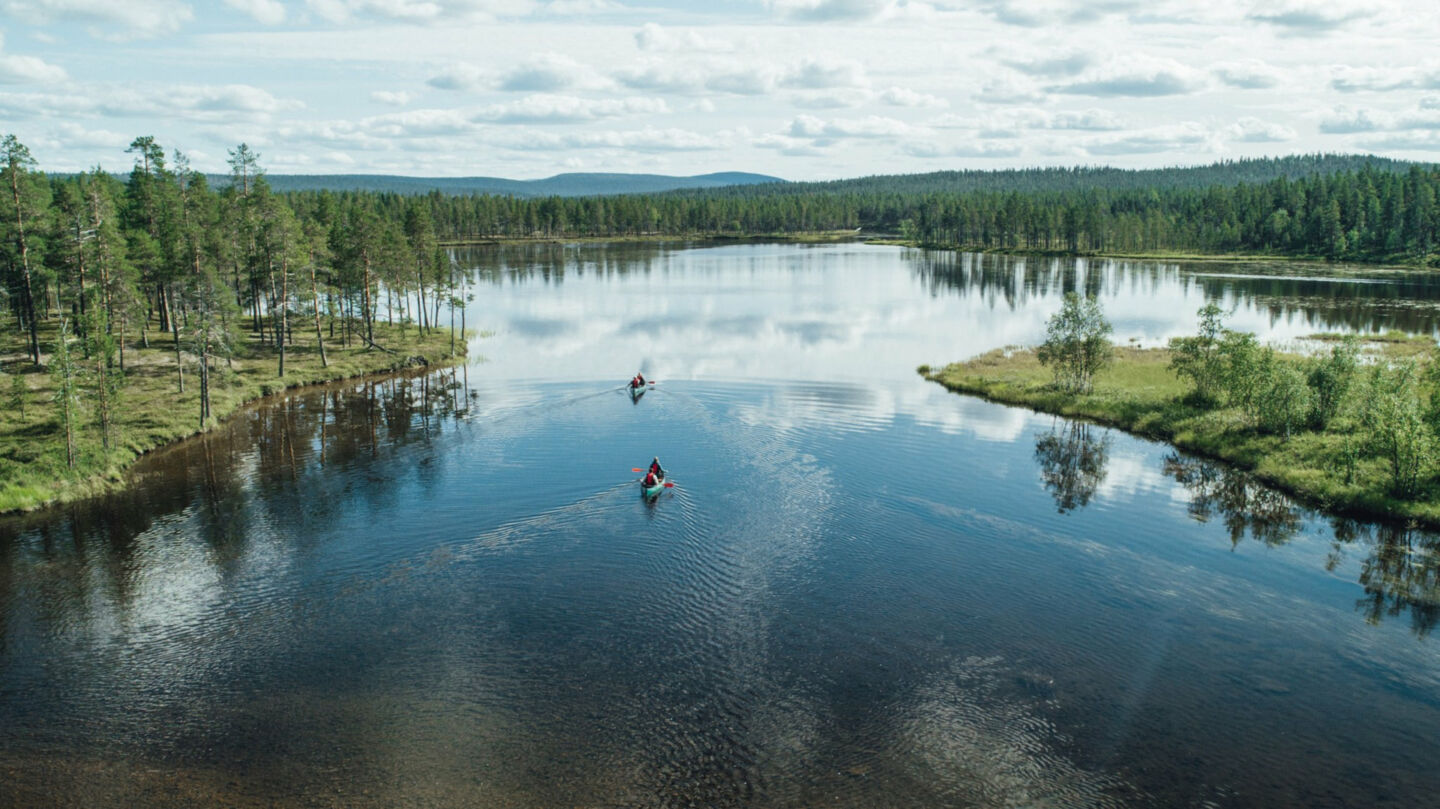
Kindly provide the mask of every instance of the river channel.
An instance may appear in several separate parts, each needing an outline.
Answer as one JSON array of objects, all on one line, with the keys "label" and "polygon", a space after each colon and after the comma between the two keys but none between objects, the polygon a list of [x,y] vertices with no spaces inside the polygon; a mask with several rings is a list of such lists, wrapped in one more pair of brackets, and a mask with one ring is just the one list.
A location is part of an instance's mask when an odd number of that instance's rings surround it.
[{"label": "river channel", "polygon": [[[0,521],[0,806],[953,807],[1419,807],[1440,793],[1440,537],[1396,526],[1327,518],[1226,469],[1123,434],[950,394],[914,372],[1004,345],[1036,343],[1066,290],[1098,294],[1120,342],[1153,346],[1194,330],[1196,310],[1212,299],[1233,310],[1229,324],[1283,344],[1320,331],[1440,330],[1440,282],[1418,273],[976,256],[863,245],[670,245],[483,247],[454,253],[472,281],[470,361],[461,367],[310,389],[257,404],[212,433],[147,457],[124,493]],[[644,500],[633,470],[658,455],[676,486]],[[619,387],[638,369],[659,384],[635,401]]]}]

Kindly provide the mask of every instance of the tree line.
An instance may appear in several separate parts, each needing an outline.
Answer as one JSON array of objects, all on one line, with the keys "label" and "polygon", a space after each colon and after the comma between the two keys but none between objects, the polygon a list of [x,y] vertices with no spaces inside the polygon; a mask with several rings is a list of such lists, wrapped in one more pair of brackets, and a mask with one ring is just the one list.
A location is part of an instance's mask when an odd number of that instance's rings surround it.
[{"label": "tree line", "polygon": [[[371,195],[278,195],[269,188],[258,154],[244,143],[229,151],[230,182],[216,189],[179,150],[168,152],[151,136],[138,137],[128,146],[135,165],[123,181],[101,169],[66,177],[42,174],[30,150],[11,134],[0,141],[0,292],[23,342],[27,362],[55,374],[56,407],[68,435],[80,379],[91,388],[103,429],[123,389],[127,347],[168,337],[173,346],[173,372],[177,392],[198,384],[201,424],[210,417],[211,375],[219,363],[230,363],[235,344],[246,334],[272,349],[277,377],[284,377],[287,348],[294,345],[296,330],[312,331],[324,365],[326,343],[375,345],[374,323],[383,316],[427,333],[439,327],[443,307],[453,315],[464,282],[440,245],[431,207],[423,197],[398,203]],[[10,388],[12,403],[23,388],[17,375]],[[42,323],[59,337],[41,342]]]},{"label": "tree line", "polygon": [[421,197],[384,192],[298,192],[285,195],[297,209],[308,209],[322,200],[374,208],[385,219],[396,219],[418,204],[427,209],[442,241],[540,238],[753,236],[855,230],[895,235],[914,243],[935,247],[1068,252],[1186,252],[1305,256],[1339,260],[1432,262],[1440,218],[1440,171],[1428,166],[1377,163],[1346,171],[1231,185],[1130,187],[1080,184],[1061,191],[982,190],[914,192],[882,183],[869,190],[780,193],[794,184],[740,186],[717,190],[610,196],[525,198],[493,195],[453,196],[436,191]]}]

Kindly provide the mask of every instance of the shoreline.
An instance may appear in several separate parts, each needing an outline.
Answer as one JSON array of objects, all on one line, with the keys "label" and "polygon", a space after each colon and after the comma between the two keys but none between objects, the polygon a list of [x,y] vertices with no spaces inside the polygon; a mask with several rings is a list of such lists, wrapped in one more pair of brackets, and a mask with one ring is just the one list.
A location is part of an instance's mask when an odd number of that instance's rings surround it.
[{"label": "shoreline", "polygon": [[[410,371],[442,369],[466,360],[469,338],[477,333],[472,328],[456,340],[455,353],[450,352],[450,331],[437,329],[421,337],[405,337],[408,327],[377,323],[375,327],[377,342],[383,340],[400,347],[394,354],[363,347],[327,346],[331,364],[326,368],[304,364],[305,347],[299,345],[287,352],[287,376],[248,380],[237,373],[231,385],[217,385],[212,395],[212,416],[202,428],[196,419],[185,419],[181,424],[154,424],[156,417],[145,408],[164,408],[166,404],[181,405],[175,409],[189,413],[192,406],[198,406],[198,394],[188,372],[186,392],[129,391],[132,425],[120,436],[120,446],[85,470],[27,480],[0,482],[0,517],[19,515],[125,489],[131,468],[144,458],[222,427],[238,413],[269,398],[287,395],[297,390],[374,377],[387,377]],[[138,370],[144,372],[143,358],[156,352],[173,357],[162,341],[150,348],[132,347]],[[239,359],[237,365],[269,368],[275,357],[250,355]],[[164,378],[173,382],[173,365],[163,368]],[[216,376],[225,369],[224,361],[217,361]],[[155,398],[137,403],[148,392]]]},{"label": "shoreline", "polygon": [[765,234],[652,234],[605,236],[499,237],[480,237],[469,239],[447,239],[436,242],[441,247],[501,246],[526,245],[629,244],[693,243],[710,244],[751,243],[825,243],[866,242],[866,238],[855,230],[840,230]]},{"label": "shoreline", "polygon": [[1009,347],[937,369],[920,365],[919,375],[953,392],[1005,405],[1116,429],[1140,438],[1162,442],[1178,450],[1232,466],[1322,514],[1440,529],[1440,502],[1425,499],[1403,500],[1391,496],[1383,484],[1382,463],[1367,457],[1358,462],[1348,482],[1338,473],[1332,455],[1346,438],[1338,433],[1300,432],[1287,438],[1237,427],[1233,410],[1199,410],[1179,401],[1180,383],[1168,372],[1169,349],[1117,347],[1115,364],[1098,376],[1092,393],[1076,395],[1059,392],[1048,383],[1049,372],[1040,366],[1032,348]]},{"label": "shoreline", "polygon": [[1425,263],[1398,261],[1392,258],[1372,260],[1350,259],[1336,261],[1320,256],[1304,256],[1273,254],[1220,253],[1216,254],[1159,251],[1151,252],[1071,251],[1067,250],[1012,248],[987,248],[923,243],[891,236],[867,235],[859,230],[840,230],[788,233],[754,234],[650,234],[613,236],[587,235],[536,237],[485,237],[439,240],[438,245],[445,248],[460,247],[533,245],[638,244],[688,243],[697,244],[766,243],[834,243],[857,242],[870,245],[977,254],[1048,258],[1081,258],[1185,263],[1240,264],[1270,263],[1312,267],[1347,268],[1363,268],[1367,271],[1422,271],[1438,269]]},{"label": "shoreline", "polygon": [[1296,256],[1292,255],[1231,253],[1213,254],[1158,251],[1149,253],[1139,252],[1078,251],[1016,248],[985,248],[930,244],[894,238],[870,238],[865,241],[870,244],[952,252],[1049,258],[1084,258],[1185,263],[1244,264],[1265,263],[1337,268],[1360,267],[1370,270],[1424,271],[1437,268],[1423,263],[1396,261],[1392,259],[1370,260],[1351,259],[1336,261],[1320,256]]}]

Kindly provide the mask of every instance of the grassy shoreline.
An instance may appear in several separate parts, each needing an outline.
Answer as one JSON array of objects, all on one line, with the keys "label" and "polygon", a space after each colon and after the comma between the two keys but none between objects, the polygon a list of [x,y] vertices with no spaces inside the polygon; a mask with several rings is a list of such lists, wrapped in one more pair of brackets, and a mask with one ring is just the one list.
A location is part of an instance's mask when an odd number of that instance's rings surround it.
[{"label": "grassy shoreline", "polygon": [[[1327,513],[1364,518],[1407,521],[1433,528],[1440,527],[1440,500],[1432,496],[1406,501],[1390,495],[1384,462],[1360,453],[1346,470],[1338,468],[1334,459],[1344,453],[1350,440],[1343,432],[1298,432],[1288,438],[1247,429],[1237,409],[1206,410],[1189,405],[1183,399],[1188,387],[1169,370],[1169,349],[1117,348],[1115,362],[1097,376],[1092,392],[1079,395],[1062,392],[1053,387],[1049,370],[1041,366],[1033,350],[1011,347],[937,369],[921,366],[920,374],[952,391],[1049,414],[1085,420],[1170,444],[1187,452],[1225,462],[1251,473],[1263,482]],[[1299,355],[1283,355],[1286,361],[1300,361]]]},{"label": "grassy shoreline", "polygon": [[[375,342],[388,350],[378,350],[354,339],[348,347],[327,337],[324,345],[328,366],[322,367],[314,333],[295,332],[295,345],[287,347],[285,377],[277,376],[277,355],[272,345],[247,332],[235,345],[232,367],[218,359],[212,372],[211,419],[202,427],[199,420],[199,384],[196,358],[185,353],[185,391],[178,392],[174,344],[169,335],[152,333],[149,347],[126,343],[126,381],[116,413],[117,441],[107,453],[102,445],[90,411],[83,416],[75,469],[66,467],[63,433],[51,403],[54,385],[43,369],[35,369],[25,360],[16,334],[1,356],[7,379],[18,374],[26,386],[24,415],[11,409],[0,414],[0,514],[27,511],[80,499],[124,487],[126,470],[145,455],[183,439],[209,431],[248,404],[285,390],[426,366],[443,366],[464,357],[467,342],[458,336],[452,356],[450,331],[443,327],[421,336],[414,327],[375,323]],[[42,331],[42,346],[53,346],[56,324],[50,321]]]}]

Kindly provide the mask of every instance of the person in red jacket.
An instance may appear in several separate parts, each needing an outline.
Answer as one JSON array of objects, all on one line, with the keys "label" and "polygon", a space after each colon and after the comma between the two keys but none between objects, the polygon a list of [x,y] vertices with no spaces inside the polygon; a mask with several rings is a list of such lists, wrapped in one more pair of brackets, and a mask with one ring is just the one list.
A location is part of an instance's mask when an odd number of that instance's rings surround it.
[{"label": "person in red jacket", "polygon": [[664,472],[658,461],[658,457],[652,458],[652,463],[649,468],[649,473],[663,478]]},{"label": "person in red jacket", "polygon": [[654,488],[659,482],[656,473],[653,469],[647,473],[644,479],[643,486],[646,488]]}]

